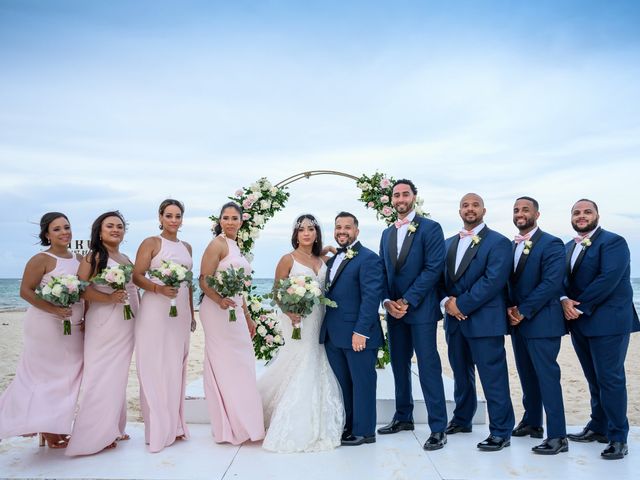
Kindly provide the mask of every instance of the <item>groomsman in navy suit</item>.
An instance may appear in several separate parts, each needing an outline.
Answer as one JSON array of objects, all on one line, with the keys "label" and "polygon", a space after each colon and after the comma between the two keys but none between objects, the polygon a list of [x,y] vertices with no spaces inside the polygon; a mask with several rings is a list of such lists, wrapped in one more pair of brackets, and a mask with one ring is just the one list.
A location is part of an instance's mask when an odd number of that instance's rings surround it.
[{"label": "groomsman in navy suit", "polygon": [[377,254],[363,246],[357,239],[359,231],[357,218],[349,212],[340,212],[335,219],[334,237],[340,248],[327,264],[326,297],[337,303],[337,308],[327,307],[320,333],[320,343],[324,343],[329,363],[341,387],[346,415],[345,431],[342,436],[341,445],[358,445],[375,442],[376,410],[376,388],[377,376],[375,368],[378,349],[382,345],[383,337],[378,310],[382,286],[382,264]]},{"label": "groomsman in navy suit", "polygon": [[507,311],[511,329],[511,337],[516,364],[523,392],[524,417],[511,434],[515,437],[529,436],[533,438],[543,438],[543,405],[546,414],[547,438],[539,445],[532,448],[534,453],[550,455],[568,451],[565,417],[560,379],[561,374],[557,359],[561,344],[561,338],[566,332],[566,326],[559,298],[562,294],[565,265],[565,253],[563,241],[543,231],[536,224],[540,215],[538,202],[530,197],[521,197],[516,200],[513,210],[513,222],[519,231],[513,244],[514,265],[509,282],[509,307]]},{"label": "groomsman in navy suit", "polygon": [[448,355],[454,376],[454,396],[456,404],[453,417],[446,429],[447,435],[472,431],[472,422],[477,406],[475,371],[477,367],[488,407],[490,436],[476,446],[484,451],[497,451],[509,446],[514,422],[514,414],[510,396],[504,337],[507,333],[506,286],[511,272],[513,255],[510,241],[502,235],[489,229],[482,221],[486,211],[482,197],[470,192],[461,199],[459,212],[465,229],[445,241],[447,254],[442,284],[442,305],[445,309],[445,329],[448,346]]},{"label": "groomsman in navy suit", "polygon": [[561,298],[565,317],[569,322],[572,342],[589,386],[591,399],[591,419],[580,433],[567,435],[572,441],[609,443],[600,456],[606,459],[621,459],[628,453],[627,440],[629,428],[627,416],[627,395],[624,365],[631,332],[640,331],[640,326],[633,302],[633,295],[630,279],[630,253],[626,242],[621,236],[605,230],[598,226],[599,216],[597,205],[592,200],[580,199],[572,208],[571,219],[572,227],[579,236],[566,244],[566,274],[564,285],[566,297]]},{"label": "groomsman in navy suit", "polygon": [[443,232],[439,224],[416,214],[414,210],[417,190],[410,180],[403,179],[395,182],[392,191],[392,204],[398,214],[398,221],[383,232],[380,244],[380,256],[384,263],[384,280],[383,305],[387,312],[386,320],[390,347],[390,356],[395,385],[396,411],[392,422],[377,431],[381,434],[390,434],[405,430],[414,430],[413,415],[413,402],[411,388],[411,360],[415,350],[423,395],[426,403],[431,434],[423,446],[424,450],[435,450],[443,448],[447,441],[444,431],[447,425],[447,414],[440,358],[437,351],[436,336],[438,322],[442,317],[439,306],[437,287],[444,267],[445,255]]}]

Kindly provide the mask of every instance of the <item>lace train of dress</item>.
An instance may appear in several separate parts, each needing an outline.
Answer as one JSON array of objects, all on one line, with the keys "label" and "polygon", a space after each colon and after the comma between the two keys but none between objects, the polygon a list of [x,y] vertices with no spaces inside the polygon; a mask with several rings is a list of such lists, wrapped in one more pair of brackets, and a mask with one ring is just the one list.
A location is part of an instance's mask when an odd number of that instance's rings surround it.
[{"label": "lace train of dress", "polygon": [[[319,331],[323,319],[324,307],[316,306],[310,315],[303,319],[301,340],[291,340],[292,327],[290,319],[281,313],[279,319],[286,345],[281,347],[276,358],[270,363],[258,381],[258,386],[263,402],[265,425],[268,430],[262,446],[267,450],[282,453],[319,451],[332,449],[340,445],[345,417],[342,396],[339,385],[326,357],[324,346],[319,343]],[[302,275],[310,275],[323,285],[326,269],[324,264],[317,275],[308,267],[295,261],[289,276]]]}]

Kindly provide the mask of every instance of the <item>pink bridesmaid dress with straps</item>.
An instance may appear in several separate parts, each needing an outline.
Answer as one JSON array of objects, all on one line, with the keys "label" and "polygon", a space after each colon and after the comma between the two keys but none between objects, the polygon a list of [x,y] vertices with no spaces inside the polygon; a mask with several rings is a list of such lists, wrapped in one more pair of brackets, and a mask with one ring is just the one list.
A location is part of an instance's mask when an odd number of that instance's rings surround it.
[{"label": "pink bridesmaid dress with straps", "polygon": [[[183,283],[180,287],[176,300],[178,317],[169,317],[170,299],[162,294],[151,291],[144,291],[135,323],[135,337],[136,361],[140,385],[140,402],[145,425],[145,440],[149,447],[149,451],[155,453],[174,443],[177,437],[189,438],[189,433],[184,417],[185,389],[191,325],[190,292],[188,286]],[[150,269],[159,269],[163,260],[168,260],[184,265],[191,270],[193,262],[187,248],[181,241],[173,242],[160,236],[161,248],[157,255],[151,260]],[[152,282],[162,285],[158,279],[151,278]]]},{"label": "pink bridesmaid dress with straps", "polygon": [[[20,435],[42,432],[62,434],[70,434],[83,370],[83,350],[84,334],[80,328],[84,305],[81,301],[72,306],[71,335],[63,335],[63,325],[60,318],[33,306],[29,307],[24,318],[24,344],[22,354],[17,366],[15,378],[0,397],[0,439]],[[41,252],[56,259],[56,266],[52,271],[44,275],[41,281],[42,287],[53,277],[65,274],[76,274],[80,263],[74,255],[70,259],[58,257],[48,252]]]},{"label": "pink bridesmaid dress with straps", "polygon": [[[124,304],[117,303],[90,302],[85,321],[84,371],[79,401],[79,408],[74,424],[71,438],[65,452],[66,456],[87,455],[99,452],[125,433],[127,414],[127,403],[126,394],[129,370],[134,346],[134,327],[136,319],[124,320]],[[137,316],[138,308],[138,297],[137,288],[131,281],[125,286],[133,313]],[[92,285],[95,289],[103,293],[110,294],[115,290],[105,285]],[[109,257],[107,267],[118,266],[117,262]]]},{"label": "pink bridesmaid dress with straps", "polygon": [[[252,341],[242,307],[242,294],[235,297],[237,321],[229,322],[229,312],[220,308],[217,303],[205,296],[200,307],[200,317],[205,335],[205,353],[203,373],[206,402],[211,418],[212,432],[216,443],[226,442],[236,445],[248,440],[255,441],[263,439],[265,435],[262,404],[257,388],[254,351]],[[229,248],[229,254],[220,261],[217,271],[223,271],[232,266],[237,269],[243,267],[246,273],[251,273],[251,266],[241,253],[236,243],[225,237]]]}]

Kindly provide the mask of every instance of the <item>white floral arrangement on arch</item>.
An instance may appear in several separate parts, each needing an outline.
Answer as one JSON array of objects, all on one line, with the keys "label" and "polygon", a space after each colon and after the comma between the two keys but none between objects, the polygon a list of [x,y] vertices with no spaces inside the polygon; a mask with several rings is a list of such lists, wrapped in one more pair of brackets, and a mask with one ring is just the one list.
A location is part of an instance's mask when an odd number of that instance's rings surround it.
[{"label": "white floral arrangement on arch", "polygon": [[[290,195],[285,189],[272,185],[266,177],[262,177],[248,187],[239,188],[234,195],[227,198],[243,207],[243,224],[238,232],[237,243],[241,253],[251,260],[252,258],[251,251],[257,238],[269,219],[273,217],[277,212],[283,209]],[[209,217],[213,222],[212,231],[220,220],[215,214]]]},{"label": "white floral arrangement on arch", "polygon": [[[366,207],[376,211],[376,218],[384,220],[388,227],[397,220],[397,213],[393,207],[391,202],[392,192],[392,187],[396,179],[377,172],[370,177],[364,174],[357,179],[357,186],[361,191],[360,201],[364,203]],[[429,217],[429,214],[424,211],[422,207],[424,202],[419,196],[416,196],[415,209],[416,214],[425,217]]]},{"label": "white floral arrangement on arch", "polygon": [[258,295],[253,295],[249,294],[246,301],[250,316],[256,323],[256,334],[253,340],[254,352],[256,359],[271,360],[275,355],[277,351],[285,342],[279,323],[276,312],[263,307],[262,302],[262,297]]}]

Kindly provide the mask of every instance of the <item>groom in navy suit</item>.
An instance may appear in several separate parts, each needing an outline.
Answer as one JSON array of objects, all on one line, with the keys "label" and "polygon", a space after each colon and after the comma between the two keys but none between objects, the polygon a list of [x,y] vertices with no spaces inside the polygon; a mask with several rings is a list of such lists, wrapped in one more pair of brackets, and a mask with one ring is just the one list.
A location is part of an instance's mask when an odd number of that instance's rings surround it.
[{"label": "groom in navy suit", "polygon": [[392,204],[398,214],[398,221],[383,232],[380,244],[380,256],[384,263],[385,280],[383,298],[383,305],[387,312],[387,326],[390,348],[391,363],[394,376],[396,411],[391,423],[377,430],[381,434],[392,434],[404,430],[413,430],[413,403],[411,387],[411,361],[415,350],[419,371],[419,377],[427,409],[431,434],[423,446],[424,450],[436,450],[444,447],[447,441],[445,431],[447,424],[447,414],[440,358],[437,350],[436,335],[438,321],[442,318],[437,291],[445,260],[444,236],[440,224],[416,214],[415,209],[417,189],[410,180],[402,179],[395,182],[392,189]]},{"label": "groom in navy suit", "polygon": [[633,302],[633,293],[630,281],[630,254],[626,241],[620,236],[599,227],[598,207],[593,200],[581,199],[572,207],[571,220],[572,226],[578,236],[566,244],[566,274],[564,284],[566,297],[561,298],[565,317],[569,322],[572,342],[588,383],[591,397],[591,419],[580,433],[567,435],[571,441],[610,443],[600,455],[605,459],[621,459],[628,453],[627,440],[629,428],[627,416],[627,395],[624,365],[631,333],[640,330],[640,326]]},{"label": "groom in navy suit", "polygon": [[358,445],[375,442],[376,410],[376,391],[377,375],[375,369],[378,351],[383,339],[378,310],[382,286],[382,265],[378,256],[357,241],[359,231],[357,217],[347,212],[340,212],[335,219],[335,239],[339,246],[337,253],[327,264],[326,297],[337,303],[337,308],[327,308],[320,333],[320,343],[324,343],[329,363],[336,376],[342,391],[346,416],[346,422],[341,445]]},{"label": "groom in navy suit", "polygon": [[563,289],[565,262],[564,244],[560,239],[542,231],[536,224],[540,214],[538,201],[530,197],[521,197],[516,200],[513,210],[513,222],[519,232],[513,244],[514,265],[509,282],[509,306],[507,310],[511,329],[511,337],[517,369],[522,387],[524,412],[522,420],[512,433],[514,437],[529,436],[533,438],[543,438],[543,406],[546,414],[547,438],[539,445],[532,448],[534,453],[550,455],[568,451],[565,417],[560,379],[561,374],[557,359],[561,344],[561,338],[567,331],[560,300]]},{"label": "groom in navy suit", "polygon": [[445,329],[448,346],[448,355],[454,376],[454,397],[456,405],[453,418],[445,430],[448,435],[464,432],[471,432],[473,419],[477,406],[475,378],[475,367],[477,367],[487,402],[490,436],[476,446],[484,451],[497,451],[509,446],[511,434],[515,421],[510,395],[504,340],[504,336],[507,332],[506,287],[512,267],[512,250],[510,241],[502,235],[489,229],[482,220],[486,212],[482,198],[476,194],[470,193],[461,198],[459,213],[463,221],[464,230],[447,240],[445,245],[447,256],[442,285],[442,304],[445,309]]}]

